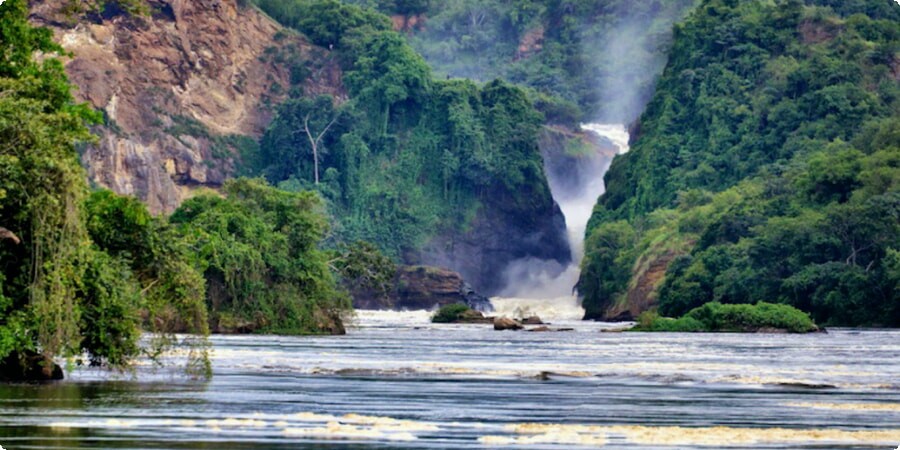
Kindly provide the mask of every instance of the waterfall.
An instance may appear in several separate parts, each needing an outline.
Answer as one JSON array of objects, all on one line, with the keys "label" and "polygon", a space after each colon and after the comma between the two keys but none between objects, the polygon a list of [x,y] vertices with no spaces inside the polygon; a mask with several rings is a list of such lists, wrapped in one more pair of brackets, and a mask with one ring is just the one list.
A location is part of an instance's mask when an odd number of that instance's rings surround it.
[{"label": "waterfall", "polygon": [[[584,239],[587,225],[598,198],[604,191],[603,177],[610,164],[612,155],[603,151],[602,145],[595,145],[593,154],[578,158],[577,175],[565,170],[555,171],[548,168],[547,174],[553,198],[559,205],[565,218],[571,254],[571,263],[565,268],[555,262],[529,258],[514,262],[506,269],[505,276],[507,282],[506,287],[499,296],[491,299],[497,315],[520,317],[536,314],[546,320],[579,320],[583,317],[584,311],[574,291],[574,287],[580,274],[580,264],[584,255]],[[614,155],[628,152],[629,133],[623,124],[588,123],[581,126],[583,130],[596,136],[600,142],[612,147]]]}]

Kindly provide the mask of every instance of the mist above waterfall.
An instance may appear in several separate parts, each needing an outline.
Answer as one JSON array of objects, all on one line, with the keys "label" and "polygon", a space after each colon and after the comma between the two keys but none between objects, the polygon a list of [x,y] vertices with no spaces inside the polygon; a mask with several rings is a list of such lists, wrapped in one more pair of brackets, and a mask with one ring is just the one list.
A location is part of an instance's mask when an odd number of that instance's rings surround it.
[{"label": "mist above waterfall", "polygon": [[664,50],[671,44],[672,25],[684,16],[688,10],[689,0],[678,0],[659,5],[655,8],[639,8],[629,4],[621,5],[622,10],[615,15],[616,19],[595,33],[586,33],[582,37],[581,52],[595,63],[598,71],[594,83],[597,99],[593,118],[598,122],[629,124],[637,120],[653,93],[656,80],[666,64],[667,54]]}]

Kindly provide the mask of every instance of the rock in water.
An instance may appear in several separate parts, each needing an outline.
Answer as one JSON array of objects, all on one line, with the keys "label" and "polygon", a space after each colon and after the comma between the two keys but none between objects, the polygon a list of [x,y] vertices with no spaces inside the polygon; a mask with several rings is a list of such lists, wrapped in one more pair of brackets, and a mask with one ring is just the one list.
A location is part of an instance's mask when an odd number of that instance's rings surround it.
[{"label": "rock in water", "polygon": [[523,327],[521,323],[510,318],[506,317],[499,317],[494,319],[493,325],[495,330],[501,331],[506,330],[521,330]]},{"label": "rock in water", "polygon": [[541,318],[535,315],[524,318],[521,323],[524,325],[543,325],[544,323],[541,319]]},{"label": "rock in water", "polygon": [[469,309],[471,310],[466,311],[459,315],[456,323],[470,323],[474,324],[481,323],[493,323],[493,318],[484,317],[483,313],[474,309]]},{"label": "rock in water", "polygon": [[541,326],[525,330],[531,332],[563,332],[574,331],[574,328],[550,328],[546,326]]},{"label": "rock in water", "polygon": [[28,351],[21,353],[14,351],[0,361],[0,382],[36,382],[62,380],[64,376],[63,372],[60,366],[51,361],[47,361],[42,355],[32,351]]},{"label": "rock in water", "polygon": [[469,284],[464,282],[461,287],[460,292],[463,296],[467,305],[472,309],[483,312],[493,312],[494,310],[493,306],[488,298],[475,291]]}]

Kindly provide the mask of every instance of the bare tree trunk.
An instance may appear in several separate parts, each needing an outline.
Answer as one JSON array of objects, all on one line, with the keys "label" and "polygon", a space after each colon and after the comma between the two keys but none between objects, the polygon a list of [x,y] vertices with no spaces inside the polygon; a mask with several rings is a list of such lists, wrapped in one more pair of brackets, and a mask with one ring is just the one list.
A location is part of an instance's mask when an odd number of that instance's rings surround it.
[{"label": "bare tree trunk", "polygon": [[318,135],[314,137],[309,127],[310,112],[304,117],[304,130],[309,140],[314,158],[314,179],[315,185],[319,185],[319,166],[318,147],[321,140],[338,118],[338,114],[336,114],[322,131]]}]

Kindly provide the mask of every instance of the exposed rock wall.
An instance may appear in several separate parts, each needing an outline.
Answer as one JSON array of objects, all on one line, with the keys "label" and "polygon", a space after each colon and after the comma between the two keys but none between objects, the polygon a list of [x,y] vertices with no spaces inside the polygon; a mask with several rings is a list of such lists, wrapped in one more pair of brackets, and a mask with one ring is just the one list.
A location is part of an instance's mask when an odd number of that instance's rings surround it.
[{"label": "exposed rock wall", "polygon": [[491,196],[482,200],[481,206],[466,230],[440,232],[419,254],[409,256],[405,259],[433,266],[450,267],[457,271],[480,292],[490,296],[497,295],[506,285],[504,273],[511,263],[527,258],[539,260],[555,260],[563,268],[570,262],[571,257],[564,216],[558,205],[550,196],[526,192],[518,192],[515,199],[504,189],[491,189]]},{"label": "exposed rock wall", "polygon": [[672,252],[667,252],[659,256],[648,257],[638,261],[639,270],[633,279],[624,298],[619,302],[606,308],[602,315],[596,319],[606,321],[634,321],[641,313],[658,307],[657,293],[659,287],[664,280],[669,263],[679,254]]},{"label": "exposed rock wall", "polygon": [[427,18],[423,13],[418,15],[395,15],[391,16],[392,26],[395,31],[410,33],[424,28],[427,20]]},{"label": "exposed rock wall", "polygon": [[291,82],[289,70],[271,56],[290,47],[294,57],[308,58],[316,68],[303,87],[310,94],[327,93],[343,98],[340,71],[324,50],[310,46],[254,9],[239,7],[235,0],[150,0],[151,17],[132,17],[124,14],[96,13],[75,18],[64,13],[65,0],[32,0],[32,21],[53,28],[59,43],[74,56],[65,63],[71,81],[77,86],[76,97],[105,112],[107,124],[96,129],[100,142],[87,148],[82,157],[92,181],[120,193],[138,196],[156,213],[173,211],[197,186],[217,187],[235,171],[236,149],[224,136],[259,136],[271,118],[273,106],[280,101]]},{"label": "exposed rock wall", "polygon": [[597,173],[604,173],[619,150],[612,142],[607,139],[588,132],[574,130],[561,126],[545,126],[539,137],[539,143],[550,187],[558,195],[565,194],[569,195],[580,194],[579,190],[591,182]]},{"label": "exposed rock wall", "polygon": [[350,287],[353,298],[354,307],[360,309],[375,309],[418,310],[435,308],[457,303],[463,303],[472,308],[483,311],[490,311],[492,307],[488,299],[474,291],[463,279],[460,274],[443,268],[423,266],[403,266],[398,268],[391,291],[385,295],[369,290]]}]

